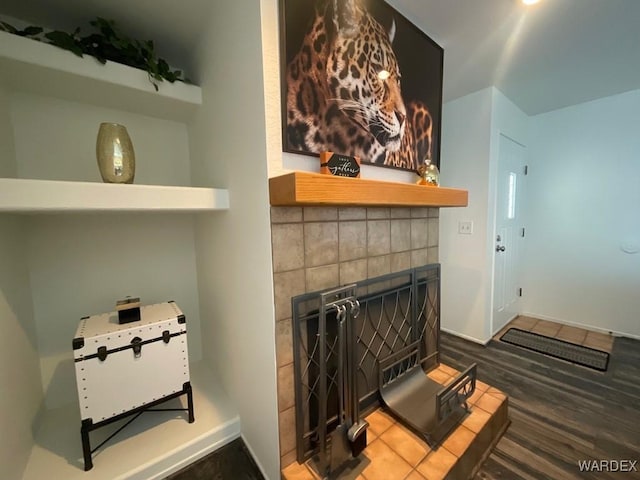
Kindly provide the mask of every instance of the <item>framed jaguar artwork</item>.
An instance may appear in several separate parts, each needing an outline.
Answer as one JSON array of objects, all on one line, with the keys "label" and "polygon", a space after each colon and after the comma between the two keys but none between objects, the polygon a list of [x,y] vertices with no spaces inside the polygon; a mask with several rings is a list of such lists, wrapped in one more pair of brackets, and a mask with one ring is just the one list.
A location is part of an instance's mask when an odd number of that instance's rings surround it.
[{"label": "framed jaguar artwork", "polygon": [[283,151],[317,156],[324,151],[359,157],[362,163],[414,171],[427,161],[440,167],[440,130],[442,106],[443,49],[401,14],[382,0],[280,0],[281,34]]}]

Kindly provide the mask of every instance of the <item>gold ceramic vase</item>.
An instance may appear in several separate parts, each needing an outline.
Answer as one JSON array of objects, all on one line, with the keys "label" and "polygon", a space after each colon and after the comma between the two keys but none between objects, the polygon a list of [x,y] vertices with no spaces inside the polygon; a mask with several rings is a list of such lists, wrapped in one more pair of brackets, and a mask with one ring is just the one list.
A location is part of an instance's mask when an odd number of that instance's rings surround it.
[{"label": "gold ceramic vase", "polygon": [[420,165],[416,173],[420,178],[417,182],[418,185],[439,186],[439,171],[436,165],[433,164],[432,165],[428,159],[424,164]]},{"label": "gold ceramic vase", "polygon": [[102,178],[105,183],[133,183],[135,172],[135,154],[131,140],[125,127],[122,125],[114,123],[101,123],[99,128],[96,145],[96,154],[99,168]]}]

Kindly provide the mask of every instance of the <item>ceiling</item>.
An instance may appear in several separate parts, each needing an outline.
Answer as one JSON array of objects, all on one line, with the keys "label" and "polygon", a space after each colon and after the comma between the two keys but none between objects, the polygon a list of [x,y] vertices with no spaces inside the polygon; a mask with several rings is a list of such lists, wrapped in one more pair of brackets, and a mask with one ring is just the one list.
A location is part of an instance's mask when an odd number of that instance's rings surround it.
[{"label": "ceiling", "polygon": [[441,45],[445,50],[444,101],[450,100],[492,85],[498,88],[527,114],[532,115],[635,89],[640,89],[640,0],[541,0],[538,4],[527,7],[518,0],[389,0],[391,4]]},{"label": "ceiling", "polygon": [[[542,0],[537,5],[526,7],[517,0],[388,0],[390,4],[440,44],[445,49],[444,102],[492,85],[498,88],[527,114],[532,115],[622,92],[640,88],[640,0]],[[142,39],[154,38],[158,52],[177,68],[193,69],[193,51],[210,15],[215,13],[215,0],[183,0],[179,2],[164,2],[159,10],[156,0],[3,0],[0,13],[32,23],[59,28],[72,28],[98,16],[115,19],[129,35]]]}]

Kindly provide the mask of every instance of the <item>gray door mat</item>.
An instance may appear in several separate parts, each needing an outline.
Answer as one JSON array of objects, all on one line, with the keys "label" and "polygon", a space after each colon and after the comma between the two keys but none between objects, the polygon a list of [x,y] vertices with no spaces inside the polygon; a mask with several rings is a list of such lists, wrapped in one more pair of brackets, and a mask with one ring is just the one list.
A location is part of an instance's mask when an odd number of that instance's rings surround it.
[{"label": "gray door mat", "polygon": [[516,328],[511,328],[501,336],[500,340],[511,344],[573,363],[603,372],[607,370],[609,359],[609,353],[557,339],[545,336]]}]

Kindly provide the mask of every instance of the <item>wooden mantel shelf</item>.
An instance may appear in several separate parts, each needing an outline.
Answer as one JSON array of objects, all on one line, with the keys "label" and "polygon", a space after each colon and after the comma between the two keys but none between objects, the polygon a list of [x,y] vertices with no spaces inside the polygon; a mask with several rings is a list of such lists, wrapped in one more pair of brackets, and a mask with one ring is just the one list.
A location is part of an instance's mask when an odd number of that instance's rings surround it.
[{"label": "wooden mantel shelf", "polygon": [[322,205],[359,206],[399,206],[457,207],[468,206],[468,194],[467,190],[441,187],[420,186],[413,184],[392,182],[358,178],[351,178],[306,172],[296,171],[276,177],[272,177],[269,181],[270,195],[270,202],[272,206],[316,206]]}]

